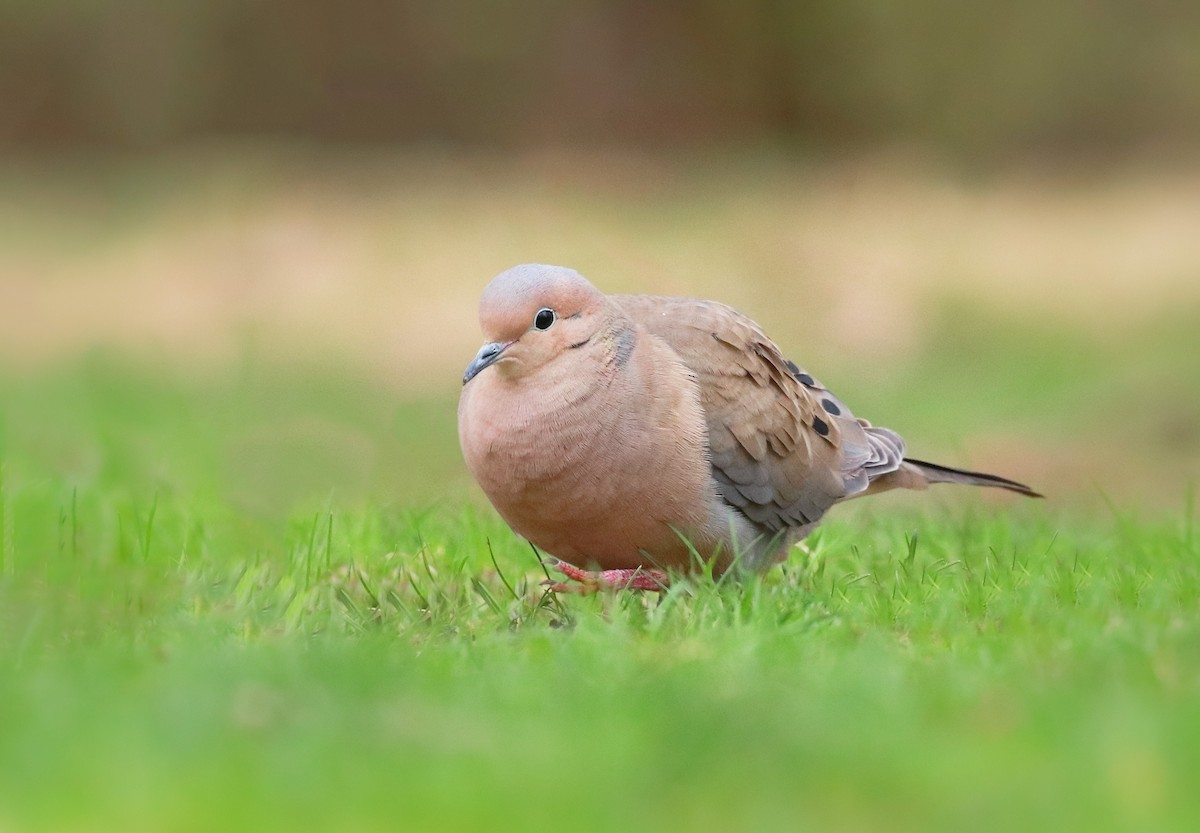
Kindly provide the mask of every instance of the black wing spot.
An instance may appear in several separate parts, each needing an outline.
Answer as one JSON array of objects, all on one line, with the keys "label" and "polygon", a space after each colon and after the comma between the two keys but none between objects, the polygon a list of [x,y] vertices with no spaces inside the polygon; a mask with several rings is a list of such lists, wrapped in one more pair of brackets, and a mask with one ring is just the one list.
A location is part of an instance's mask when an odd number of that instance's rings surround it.
[{"label": "black wing spot", "polygon": [[813,418],[812,426],[817,433],[822,436],[828,436],[830,430],[829,425],[818,417]]},{"label": "black wing spot", "polygon": [[797,381],[808,387],[815,387],[815,381],[813,377],[807,373],[802,371],[791,359],[785,359],[785,366]]},{"label": "black wing spot", "polygon": [[826,412],[834,416],[837,416],[841,414],[841,410],[835,402],[829,399],[822,399],[822,405]]}]

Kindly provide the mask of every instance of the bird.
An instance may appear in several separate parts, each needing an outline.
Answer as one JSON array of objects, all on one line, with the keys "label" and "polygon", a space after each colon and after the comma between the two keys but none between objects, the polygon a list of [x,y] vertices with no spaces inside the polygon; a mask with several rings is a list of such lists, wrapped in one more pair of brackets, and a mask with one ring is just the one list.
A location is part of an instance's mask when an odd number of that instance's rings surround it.
[{"label": "bird", "polygon": [[605,294],[573,268],[524,263],[497,274],[482,291],[478,318],[485,342],[465,369],[457,415],[459,439],[466,465],[499,515],[515,532],[546,554],[568,581],[551,583],[554,590],[619,588],[662,590],[673,573],[763,571],[786,558],[789,548],[810,533],[830,508],[843,501],[898,488],[919,490],[940,482],[993,487],[1032,497],[1042,497],[1027,485],[995,475],[935,464],[908,457],[904,440],[894,431],[855,417],[846,404],[784,353],[751,318],[720,302],[682,297]]}]

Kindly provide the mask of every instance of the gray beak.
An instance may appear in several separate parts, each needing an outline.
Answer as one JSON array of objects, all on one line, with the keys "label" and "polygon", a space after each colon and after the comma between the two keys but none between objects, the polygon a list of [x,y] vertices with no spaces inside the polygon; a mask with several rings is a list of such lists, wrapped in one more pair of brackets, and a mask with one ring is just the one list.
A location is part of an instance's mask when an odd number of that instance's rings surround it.
[{"label": "gray beak", "polygon": [[497,342],[484,344],[466,369],[463,378],[464,385],[484,369],[494,363],[500,358],[504,351],[512,342],[501,343]]}]

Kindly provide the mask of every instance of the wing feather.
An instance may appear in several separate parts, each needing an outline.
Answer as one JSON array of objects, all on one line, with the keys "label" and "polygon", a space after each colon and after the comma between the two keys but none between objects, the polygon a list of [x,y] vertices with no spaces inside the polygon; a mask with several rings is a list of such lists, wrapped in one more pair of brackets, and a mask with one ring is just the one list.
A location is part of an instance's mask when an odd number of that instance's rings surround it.
[{"label": "wing feather", "polygon": [[720,495],[767,534],[814,523],[832,504],[865,490],[871,479],[896,469],[903,459],[904,443],[896,433],[855,419],[849,408],[801,368],[789,361],[753,321],[724,304],[690,299],[645,296],[615,296],[615,300],[634,321],[672,347],[695,377],[706,419],[713,475]]}]

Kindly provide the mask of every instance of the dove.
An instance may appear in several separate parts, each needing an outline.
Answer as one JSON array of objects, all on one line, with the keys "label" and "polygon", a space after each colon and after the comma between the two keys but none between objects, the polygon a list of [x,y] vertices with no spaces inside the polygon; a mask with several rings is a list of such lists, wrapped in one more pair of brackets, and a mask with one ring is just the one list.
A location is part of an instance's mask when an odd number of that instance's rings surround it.
[{"label": "dove", "polygon": [[939,482],[1001,488],[1032,497],[1042,497],[1026,485],[1001,477],[907,458],[904,440],[896,432],[856,418],[845,403],[783,353],[755,322],[724,303],[680,297],[604,294],[578,272],[558,265],[523,264],[500,273],[487,284],[480,301],[479,320],[485,342],[465,370],[458,411],[458,433],[465,462],[492,505],[515,532],[555,559],[556,567],[574,584],[556,583],[553,589],[664,588],[670,572],[765,570],[786,558],[789,547],[804,538],[835,503],[896,488],[920,490]]}]

